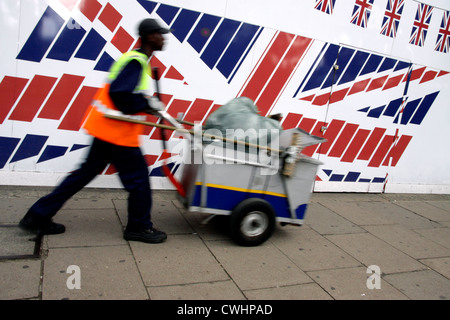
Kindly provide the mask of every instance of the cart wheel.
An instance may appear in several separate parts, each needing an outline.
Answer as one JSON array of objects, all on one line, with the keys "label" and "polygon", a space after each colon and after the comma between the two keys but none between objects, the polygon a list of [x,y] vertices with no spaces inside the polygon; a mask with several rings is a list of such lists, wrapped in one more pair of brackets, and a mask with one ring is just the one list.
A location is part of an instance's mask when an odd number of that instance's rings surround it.
[{"label": "cart wheel", "polygon": [[256,246],[267,240],[273,233],[275,226],[275,214],[273,209],[269,203],[263,199],[253,198],[249,198],[238,204],[232,212],[230,221],[231,225],[231,238],[238,244],[244,246]]}]

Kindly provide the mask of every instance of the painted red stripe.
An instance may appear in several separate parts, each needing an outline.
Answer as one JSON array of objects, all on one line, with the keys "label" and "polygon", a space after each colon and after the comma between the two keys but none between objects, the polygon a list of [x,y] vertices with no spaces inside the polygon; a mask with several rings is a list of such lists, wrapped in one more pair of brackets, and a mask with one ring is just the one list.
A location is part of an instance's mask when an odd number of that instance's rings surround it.
[{"label": "painted red stripe", "polygon": [[299,122],[303,115],[294,113],[289,113],[286,117],[282,123],[282,127],[286,130],[287,129],[296,128]]},{"label": "painted red stripe", "polygon": [[[151,68],[158,68],[159,70],[159,77],[158,81],[161,78],[167,68],[154,54],[151,59],[149,64]],[[152,72],[152,77],[154,80],[154,76]]]},{"label": "painted red stripe", "polygon": [[404,76],[403,75],[399,75],[388,79],[385,85],[382,90],[386,90],[397,86],[401,81]]},{"label": "painted red stripe", "polygon": [[240,96],[245,96],[253,100],[256,100],[271,75],[278,64],[289,45],[294,37],[294,35],[288,33],[280,32],[270,47],[268,51],[260,64],[254,73],[251,79],[247,84]]},{"label": "painted red stripe", "polygon": [[102,5],[96,0],[82,0],[80,4],[79,5],[79,9],[92,23],[102,7]]},{"label": "painted red stripe", "polygon": [[28,79],[6,76],[5,76],[0,84],[0,124],[2,124],[8,114],[28,82]]},{"label": "painted red stripe", "polygon": [[222,106],[223,105],[218,104],[214,104],[209,110],[204,122],[206,122],[208,117],[209,117],[209,115],[216,111],[216,110]]},{"label": "painted red stripe", "polygon": [[325,132],[324,137],[327,141],[327,142],[320,144],[320,147],[318,151],[319,154],[325,154],[327,153],[334,142],[336,137],[345,123],[345,121],[339,120],[332,120]]},{"label": "painted red stripe", "polygon": [[419,83],[421,83],[429,81],[434,79],[438,73],[437,71],[427,71],[423,77],[421,79]]},{"label": "painted red stripe", "polygon": [[184,120],[191,122],[197,122],[195,121],[201,122],[207,113],[213,102],[214,101],[201,99],[196,99],[193,103],[191,107],[186,115]]},{"label": "painted red stripe", "polygon": [[178,117],[179,113],[183,113],[184,114],[191,104],[192,103],[191,101],[176,99],[174,99],[172,103],[168,106],[167,111],[170,115],[176,118]]},{"label": "painted red stripe", "polygon": [[60,2],[70,10],[71,10],[75,7],[78,0],[60,0]]},{"label": "painted red stripe", "polygon": [[[146,121],[156,123],[160,123],[160,118],[153,115],[147,115],[146,117]],[[159,131],[159,129],[149,126],[145,126],[144,130],[142,134],[144,135],[148,135],[153,131],[151,130]],[[160,139],[160,135],[159,138],[157,139]]]},{"label": "painted red stripe", "polygon": [[388,166],[389,164],[389,158],[393,157],[392,158],[392,161],[391,165],[395,167],[412,138],[412,136],[404,135],[402,135],[397,143],[393,146],[388,155],[383,163],[383,166]]},{"label": "painted red stripe", "polygon": [[[170,102],[173,96],[174,95],[164,94],[160,94],[161,101],[162,101],[164,105],[168,106]],[[146,117],[146,121],[155,123],[159,123],[159,118],[152,115],[147,115]],[[149,126],[145,126],[143,131],[142,134],[143,135],[148,135],[156,128]],[[156,93],[154,93],[154,96],[156,96]],[[166,137],[166,140],[168,140],[168,137]],[[155,130],[158,131],[159,133],[159,130]]]},{"label": "painted red stripe", "polygon": [[114,174],[118,172],[114,165],[112,164],[110,164],[104,172],[103,174],[106,175],[110,175]]},{"label": "painted red stripe", "polygon": [[362,146],[366,140],[371,130],[359,129],[356,134],[345,153],[341,160],[343,162],[353,162],[356,157]]},{"label": "painted red stripe", "polygon": [[368,166],[371,167],[379,167],[386,156],[388,152],[394,141],[394,136],[388,135],[386,135],[383,139],[369,163]]},{"label": "painted red stripe", "polygon": [[308,101],[310,102],[314,99],[315,95],[315,94],[312,95],[300,98],[299,100]]},{"label": "painted red stripe", "polygon": [[68,106],[74,95],[83,81],[85,77],[76,76],[74,75],[64,74],[59,81],[52,93],[50,97],[45,104],[38,116],[38,118],[43,118],[48,119],[59,120]]},{"label": "painted red stripe", "polygon": [[172,66],[171,65],[165,76],[167,78],[176,80],[180,80],[180,81],[184,80],[184,76],[176,69]]},{"label": "painted red stripe", "polygon": [[355,94],[365,90],[370,81],[370,79],[366,79],[355,83],[352,87],[349,93],[349,95]]},{"label": "painted red stripe", "polygon": [[272,106],[291,75],[294,71],[295,67],[303,56],[305,52],[312,40],[313,39],[298,36],[295,40],[269,82],[257,102],[258,107],[261,115],[265,116]]},{"label": "painted red stripe", "polygon": [[335,144],[329,153],[328,156],[333,157],[340,157],[349,143],[354,134],[359,126],[359,125],[355,124],[351,124],[350,123],[346,124],[339,137]]},{"label": "painted red stripe", "polygon": [[385,76],[375,79],[372,80],[367,90],[368,92],[373,90],[378,89],[382,87],[386,81],[388,77],[389,76]]},{"label": "painted red stripe", "polygon": [[319,95],[315,97],[313,102],[312,103],[313,105],[322,106],[327,104],[330,98],[330,94],[328,91],[327,93],[320,95]]},{"label": "painted red stripe", "polygon": [[148,155],[144,155],[145,161],[146,159],[147,166],[152,166],[156,161],[158,157],[157,155],[153,155],[147,154]]},{"label": "painted red stripe", "polygon": [[27,88],[24,94],[13,111],[9,118],[11,120],[15,120],[31,122],[33,120],[41,105],[47,96],[57,79],[57,78],[50,77],[38,75],[36,75],[31,82]]},{"label": "painted red stripe", "polygon": [[[323,126],[326,126],[326,123],[321,121],[318,121],[311,133],[313,135],[318,137],[322,137],[323,134],[321,130]],[[316,150],[320,145],[319,143],[319,145],[315,145],[309,146],[305,148],[304,149],[302,153],[308,156],[312,156]]]},{"label": "painted red stripe", "polygon": [[[411,74],[410,81],[413,81],[418,79],[422,77],[422,75],[426,69],[426,67],[423,67],[412,71]],[[407,76],[409,75],[406,75],[403,81],[404,83],[407,79]]]},{"label": "painted red stripe", "polygon": [[386,129],[380,128],[375,128],[369,137],[357,159],[360,160],[369,160],[375,149],[382,137]]},{"label": "painted red stripe", "polygon": [[[177,118],[179,113],[185,113],[187,109],[188,109],[192,102],[184,100],[174,99],[173,101],[167,108],[168,113],[175,118]],[[156,128],[148,127],[148,133],[146,130],[145,134],[150,134],[151,130],[155,129],[154,130],[153,133],[150,137],[150,139],[161,140],[162,140],[161,131],[160,129]],[[165,132],[165,139],[166,141],[170,139],[174,132],[167,130]],[[152,122],[157,122],[159,118],[155,118]]]},{"label": "painted red stripe", "polygon": [[351,88],[346,88],[341,90],[333,92],[330,99],[330,104],[343,100],[347,94],[347,93],[350,89]]},{"label": "painted red stripe", "polygon": [[316,119],[308,118],[303,118],[300,123],[298,127],[299,128],[309,133],[312,129],[317,120]]},{"label": "painted red stripe", "polygon": [[70,108],[64,117],[58,129],[78,131],[79,130],[87,108],[88,108],[95,94],[99,88],[86,86],[83,86]]}]

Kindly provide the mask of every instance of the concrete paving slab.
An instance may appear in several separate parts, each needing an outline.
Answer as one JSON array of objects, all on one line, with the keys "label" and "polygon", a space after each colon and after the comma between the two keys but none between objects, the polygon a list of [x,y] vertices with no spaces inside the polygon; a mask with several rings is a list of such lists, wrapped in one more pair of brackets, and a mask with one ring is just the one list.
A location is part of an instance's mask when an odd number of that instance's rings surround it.
[{"label": "concrete paving slab", "polygon": [[176,285],[209,282],[225,280],[229,280],[229,277],[222,267],[197,235],[191,234],[187,235],[169,235],[166,241],[160,244],[148,244],[137,242],[130,242],[130,244],[143,280],[146,286],[159,286]]},{"label": "concrete paving slab", "polygon": [[67,201],[64,205],[62,209],[74,209],[78,210],[83,209],[114,209],[114,205],[111,199],[95,198],[72,198]]},{"label": "concrete paving slab", "polygon": [[[427,203],[433,206],[434,207],[441,208],[439,209],[445,210],[445,211],[450,213],[450,201],[424,201]],[[448,221],[448,219],[444,220],[447,221]]]},{"label": "concrete paving slab", "polygon": [[363,225],[391,224],[393,222],[379,215],[376,209],[378,205],[385,203],[379,201],[375,202],[352,202],[340,200],[322,200],[320,203],[327,208],[338,214],[354,224],[361,226]]},{"label": "concrete paving slab", "polygon": [[387,275],[383,278],[392,285],[399,289],[403,293],[411,299],[430,300],[450,300],[450,280],[432,270],[423,270],[421,271]]},{"label": "concrete paving slab", "polygon": [[262,289],[250,290],[244,292],[246,296],[249,300],[332,300],[333,298],[322,288],[318,284],[314,283],[307,283],[305,284],[295,285],[279,287]]},{"label": "concrete paving slab", "polygon": [[[48,255],[44,262],[43,294],[42,299],[47,300],[59,300],[63,299],[78,300],[95,300],[99,299],[104,300],[117,299],[121,300],[136,299],[149,299],[148,294],[142,282],[140,275],[133,257],[127,244],[117,246],[91,247],[65,248],[54,248],[49,250]],[[76,284],[73,277],[76,275],[74,271],[67,272],[70,265],[74,265],[79,267],[80,282],[80,289],[69,289],[67,285],[68,279],[71,284]]]},{"label": "concrete paving slab", "polygon": [[450,225],[446,228],[422,229],[418,229],[414,231],[427,238],[447,248],[448,249],[450,249]]},{"label": "concrete paving slab", "polygon": [[34,202],[38,200],[38,198],[12,198],[0,201],[0,224],[17,224],[22,218]]},{"label": "concrete paving slab", "polygon": [[[168,200],[157,198],[153,199],[151,215],[155,228],[159,229],[169,234],[180,234],[193,233],[192,229],[183,217],[178,209],[171,200]],[[113,200],[116,209],[118,213],[121,224],[125,229],[128,219],[128,214],[127,207],[128,203],[127,200]]]},{"label": "concrete paving slab", "polygon": [[450,279],[450,257],[442,257],[444,258],[439,258],[421,259],[420,262],[428,266],[445,277],[449,279]]},{"label": "concrete paving slab", "polygon": [[84,208],[80,210],[62,210],[54,217],[54,221],[65,225],[66,229],[65,233],[48,237],[48,246],[52,248],[63,247],[99,246],[112,245],[123,245],[127,243],[123,238],[123,232],[114,209],[98,209],[95,207],[91,209]]},{"label": "concrete paving slab", "polygon": [[321,234],[335,234],[354,233],[358,233],[363,232],[363,229],[346,219],[324,206],[320,203],[311,203],[308,207],[307,213],[305,217],[305,224],[309,226]]},{"label": "concrete paving slab", "polygon": [[149,287],[148,290],[151,300],[245,300],[245,297],[242,293],[231,280],[224,280],[226,281],[222,281],[177,285],[167,286]]},{"label": "concrete paving slab", "polygon": [[327,202],[322,202],[322,204],[341,215],[347,219],[358,225],[372,225],[397,223],[412,229],[419,228],[430,228],[438,226],[438,224],[393,203],[389,202],[374,201],[366,202],[345,202],[341,201]]},{"label": "concrete paving slab", "polygon": [[229,226],[230,224],[229,220],[229,216],[216,215],[214,216],[210,214],[206,213],[196,212],[187,212],[185,209],[182,214],[185,219],[202,240],[206,241],[209,240],[227,240],[231,239]]},{"label": "concrete paving slab", "polygon": [[411,230],[399,225],[382,225],[378,226],[364,226],[364,228],[372,234],[412,257],[416,259],[438,257],[450,256],[450,250],[438,244]]},{"label": "concrete paving slab", "polygon": [[0,281],[1,285],[0,296],[0,300],[27,299],[40,299],[40,287],[41,261],[37,259],[26,259],[22,260],[0,261]]},{"label": "concrete paving slab", "polygon": [[229,241],[207,241],[206,243],[211,252],[238,286],[242,290],[258,289],[271,287],[291,285],[311,282],[311,279],[271,243],[266,242],[259,246],[255,247],[242,247],[235,245]]},{"label": "concrete paving slab", "polygon": [[335,299],[342,300],[386,300],[407,299],[407,297],[394,287],[382,278],[380,280],[380,289],[375,288],[369,289],[367,285],[368,277],[371,275],[367,273],[367,268],[363,267],[358,267],[354,268],[349,268],[318,271],[308,272],[307,274]]},{"label": "concrete paving slab", "polygon": [[386,193],[382,194],[379,194],[383,199],[394,202],[399,201],[450,201],[450,195],[448,194],[439,194],[419,193]]},{"label": "concrete paving slab", "polygon": [[385,199],[384,195],[377,193],[346,193],[338,192],[334,193],[324,192],[317,192],[312,194],[310,200],[312,202],[333,201],[337,200],[347,202],[367,202],[376,201],[378,202],[381,201],[383,202],[390,201]]},{"label": "concrete paving slab", "polygon": [[21,229],[16,225],[6,225],[0,226],[0,259],[17,258],[29,258],[38,256],[39,252],[40,239],[37,238],[35,234],[30,233]]},{"label": "concrete paving slab", "polygon": [[415,201],[396,201],[395,204],[407,209],[417,214],[430,220],[439,222],[440,221],[450,221],[450,212],[433,205],[433,202]]},{"label": "concrete paving slab", "polygon": [[281,229],[279,233],[274,234],[270,240],[276,247],[303,271],[307,271],[358,266],[362,264],[314,230],[310,229],[303,229],[296,227],[286,227]]},{"label": "concrete paving slab", "polygon": [[397,249],[383,241],[368,233],[361,233],[359,234],[335,235],[326,236],[326,238],[366,266],[375,265],[380,267],[382,274],[387,274],[397,272],[415,271],[425,269],[426,267],[414,259]]}]

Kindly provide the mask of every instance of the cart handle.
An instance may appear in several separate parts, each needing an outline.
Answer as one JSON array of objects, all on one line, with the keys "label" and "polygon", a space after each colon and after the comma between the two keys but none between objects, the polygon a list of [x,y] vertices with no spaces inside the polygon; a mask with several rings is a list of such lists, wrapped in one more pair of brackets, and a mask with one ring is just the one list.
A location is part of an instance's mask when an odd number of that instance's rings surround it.
[{"label": "cart handle", "polygon": [[[182,129],[167,125],[154,123],[152,122],[142,120],[127,118],[126,117],[107,114],[104,114],[104,117],[111,119],[150,126],[165,129],[177,131],[194,135],[194,130]],[[229,142],[237,144],[255,148],[264,149],[271,152],[280,154],[285,151],[279,149],[273,148],[267,146],[255,144],[247,142],[220,137],[212,134],[203,133],[202,136],[213,139],[217,139],[221,140],[225,142]]]}]

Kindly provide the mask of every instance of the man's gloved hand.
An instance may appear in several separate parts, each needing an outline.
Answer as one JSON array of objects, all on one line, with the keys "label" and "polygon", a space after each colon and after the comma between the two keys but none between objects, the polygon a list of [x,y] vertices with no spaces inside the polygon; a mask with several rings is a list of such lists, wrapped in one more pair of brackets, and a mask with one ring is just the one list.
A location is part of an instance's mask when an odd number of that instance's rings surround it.
[{"label": "man's gloved hand", "polygon": [[165,108],[165,106],[158,98],[154,97],[147,97],[148,104],[150,109],[145,112],[152,114],[156,114],[159,111],[163,111]]}]

